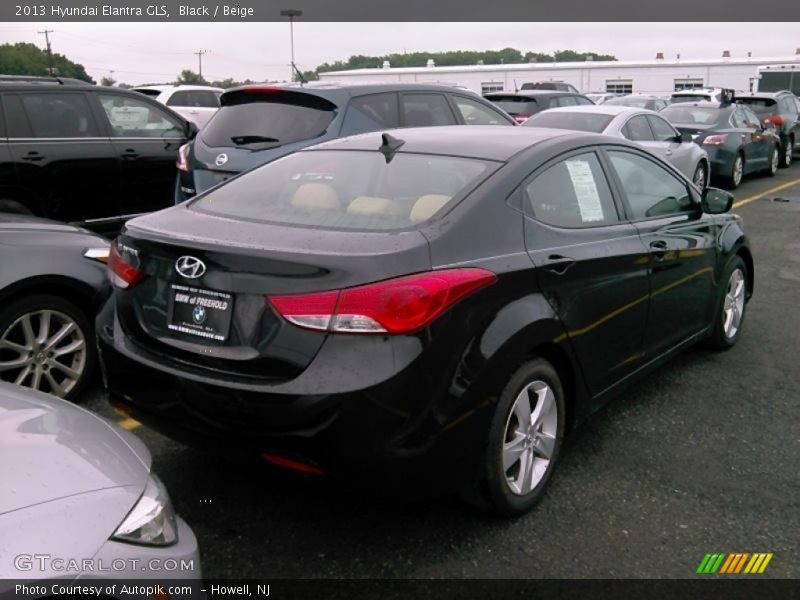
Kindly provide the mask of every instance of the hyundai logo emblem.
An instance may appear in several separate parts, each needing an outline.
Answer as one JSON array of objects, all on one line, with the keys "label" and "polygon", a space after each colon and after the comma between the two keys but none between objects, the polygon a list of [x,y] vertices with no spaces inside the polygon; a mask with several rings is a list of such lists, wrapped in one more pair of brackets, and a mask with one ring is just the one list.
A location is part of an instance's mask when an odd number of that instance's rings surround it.
[{"label": "hyundai logo emblem", "polygon": [[215,165],[219,167],[222,166],[228,162],[228,158],[227,154],[224,153],[218,154],[215,159]]},{"label": "hyundai logo emblem", "polygon": [[206,272],[206,265],[198,258],[191,256],[182,256],[176,261],[175,266],[177,272],[182,276],[186,278],[192,279],[200,277]]}]

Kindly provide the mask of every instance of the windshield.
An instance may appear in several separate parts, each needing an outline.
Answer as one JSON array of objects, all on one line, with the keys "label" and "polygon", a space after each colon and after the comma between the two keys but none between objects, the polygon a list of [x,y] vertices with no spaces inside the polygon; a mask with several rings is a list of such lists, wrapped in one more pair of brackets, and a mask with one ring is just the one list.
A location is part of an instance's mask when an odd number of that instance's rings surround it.
[{"label": "windshield", "polygon": [[273,223],[344,230],[388,231],[408,228],[422,223],[441,213],[471,190],[492,169],[494,162],[453,157],[397,153],[387,162],[383,154],[377,151],[306,151],[293,154],[258,168],[223,185],[198,199],[190,205],[194,209],[231,218]]},{"label": "windshield", "polygon": [[704,125],[711,125],[720,121],[723,116],[721,109],[713,107],[681,106],[672,105],[665,108],[659,113],[672,123]]},{"label": "windshield", "polygon": [[[293,102],[267,101],[253,101],[244,103],[223,106],[200,133],[203,143],[213,147],[240,146],[255,149],[263,149],[314,138],[324,134],[335,115],[335,106],[326,101],[313,105],[301,105]],[[263,98],[269,98],[269,94],[263,94]]]},{"label": "windshield", "polygon": [[613,115],[598,114],[578,112],[545,111],[535,115],[523,123],[522,126],[553,128],[599,133],[603,132],[613,118]]}]

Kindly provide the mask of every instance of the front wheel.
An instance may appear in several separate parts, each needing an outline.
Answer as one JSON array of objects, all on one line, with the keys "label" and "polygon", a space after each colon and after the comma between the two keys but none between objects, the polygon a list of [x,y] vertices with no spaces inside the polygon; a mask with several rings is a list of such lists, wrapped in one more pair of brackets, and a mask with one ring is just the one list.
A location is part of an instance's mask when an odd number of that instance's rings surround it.
[{"label": "front wheel", "polygon": [[726,178],[727,187],[730,189],[736,189],[741,183],[744,172],[744,160],[742,154],[737,154],[732,165],[730,173]]},{"label": "front wheel", "polygon": [[747,301],[747,267],[741,256],[736,256],[728,266],[721,280],[724,284],[716,306],[714,326],[708,342],[712,348],[718,350],[727,350],[734,346],[741,336]]},{"label": "front wheel", "polygon": [[0,379],[74,401],[85,387],[90,378],[96,363],[96,352],[92,322],[82,310],[69,301],[54,295],[37,295],[12,301],[0,311]]},{"label": "front wheel", "polygon": [[541,498],[557,461],[562,443],[565,423],[565,401],[563,387],[557,372],[550,363],[542,359],[535,359],[523,365],[513,374],[500,396],[491,425],[481,485],[487,503],[497,512],[509,516],[520,515],[531,509]]},{"label": "front wheel", "polygon": [[706,166],[706,163],[702,161],[699,161],[695,169],[692,177],[692,181],[695,185],[695,186],[701,190],[703,190],[707,187],[708,177]]}]

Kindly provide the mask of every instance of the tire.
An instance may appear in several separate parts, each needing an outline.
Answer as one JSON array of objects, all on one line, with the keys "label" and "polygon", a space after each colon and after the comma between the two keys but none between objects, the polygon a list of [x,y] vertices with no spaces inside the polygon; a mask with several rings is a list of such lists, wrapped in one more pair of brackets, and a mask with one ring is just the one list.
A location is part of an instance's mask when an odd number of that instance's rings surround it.
[{"label": "tire", "polygon": [[[707,344],[713,349],[721,351],[727,350],[733,347],[741,337],[742,329],[746,312],[748,289],[748,273],[746,264],[740,256],[736,256],[727,266],[721,279],[722,285],[715,309],[713,328]],[[731,315],[731,306],[735,306],[738,313],[738,323],[733,321],[729,322],[729,318],[736,319],[735,315]],[[737,281],[742,282],[739,290]],[[732,300],[735,295],[735,305]],[[730,326],[735,324],[735,329]]]},{"label": "tire", "polygon": [[[473,493],[465,496],[472,505],[486,506],[493,511],[506,516],[521,515],[528,511],[542,498],[558,459],[563,440],[565,420],[565,398],[560,378],[551,364],[540,358],[523,364],[511,377],[501,394],[490,427],[489,436],[483,461],[483,472],[480,480],[472,486]],[[519,431],[521,421],[519,415],[534,416],[527,436]],[[513,437],[517,444],[509,444]],[[531,469],[525,470],[526,463]]]},{"label": "tire", "polygon": [[786,143],[781,147],[780,162],[780,168],[787,168],[791,166],[793,158],[794,138],[792,137],[788,137]]},{"label": "tire", "polygon": [[6,198],[0,198],[0,212],[28,215],[33,215],[34,213],[29,208],[18,201]]},{"label": "tire", "polygon": [[707,187],[709,180],[709,175],[707,165],[704,161],[700,160],[697,164],[692,176],[692,182],[702,191]]},{"label": "tire", "polygon": [[770,155],[769,165],[764,171],[765,176],[770,177],[774,177],[777,173],[779,169],[780,163],[780,146],[776,144],[773,148]]},{"label": "tire", "polygon": [[744,170],[744,159],[741,153],[738,153],[731,168],[729,175],[725,177],[726,187],[732,190],[738,188],[743,178]]},{"label": "tire", "polygon": [[[44,294],[16,299],[0,310],[0,379],[49,393],[75,402],[93,376],[97,361],[93,322],[86,313],[71,302],[57,296]],[[56,339],[56,335],[62,333],[71,323],[72,327],[60,339]],[[26,334],[26,321],[31,327]]]}]

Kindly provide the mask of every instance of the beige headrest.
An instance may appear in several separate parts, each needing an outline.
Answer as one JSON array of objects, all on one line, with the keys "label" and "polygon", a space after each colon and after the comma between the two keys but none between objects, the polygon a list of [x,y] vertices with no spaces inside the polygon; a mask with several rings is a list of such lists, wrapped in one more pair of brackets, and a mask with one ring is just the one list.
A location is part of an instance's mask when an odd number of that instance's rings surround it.
[{"label": "beige headrest", "polygon": [[292,206],[298,208],[317,210],[341,210],[341,204],[338,194],[335,189],[326,184],[318,183],[303,183],[295,192],[291,201]]},{"label": "beige headrest", "polygon": [[379,197],[361,196],[354,199],[348,206],[346,212],[349,214],[354,214],[370,216],[380,215],[381,216],[399,216],[403,212],[399,205],[390,199]]},{"label": "beige headrest", "polygon": [[411,222],[419,223],[428,219],[445,205],[451,198],[451,196],[440,194],[430,194],[419,197],[413,206],[410,215]]}]

